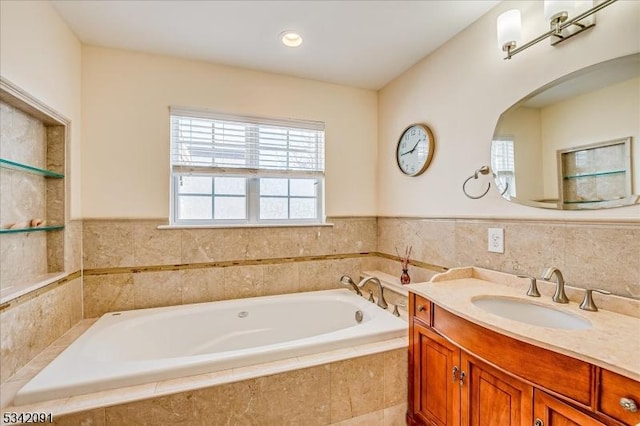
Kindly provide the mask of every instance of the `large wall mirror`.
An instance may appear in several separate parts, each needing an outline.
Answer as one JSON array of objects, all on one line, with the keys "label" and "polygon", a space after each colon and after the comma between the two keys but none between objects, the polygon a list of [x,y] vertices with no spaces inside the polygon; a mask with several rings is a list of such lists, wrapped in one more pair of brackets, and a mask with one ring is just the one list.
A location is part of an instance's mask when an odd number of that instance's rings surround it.
[{"label": "large wall mirror", "polygon": [[498,120],[491,145],[491,167],[498,189],[504,198],[517,203],[538,207],[558,209],[593,209],[618,207],[637,203],[640,197],[640,149],[638,142],[640,135],[640,54],[634,54],[594,65],[561,78],[530,94],[504,112]]}]

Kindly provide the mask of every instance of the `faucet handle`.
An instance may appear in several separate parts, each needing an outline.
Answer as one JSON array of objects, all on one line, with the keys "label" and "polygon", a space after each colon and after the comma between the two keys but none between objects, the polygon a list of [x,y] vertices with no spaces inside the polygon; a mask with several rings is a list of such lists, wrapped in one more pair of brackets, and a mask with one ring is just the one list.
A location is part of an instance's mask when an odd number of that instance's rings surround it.
[{"label": "faucet handle", "polygon": [[372,303],[375,303],[375,298],[374,300],[373,292],[372,290],[368,290],[369,296],[368,301]]},{"label": "faucet handle", "polygon": [[524,274],[519,274],[521,275],[517,275],[517,277],[522,278],[526,278],[530,280],[530,286],[528,290],[527,291],[526,295],[532,297],[540,297],[540,294],[537,287],[537,283],[536,278],[530,275]]},{"label": "faucet handle", "polygon": [[605,290],[599,289],[586,289],[584,297],[579,307],[580,309],[590,311],[599,311],[593,300],[592,295],[593,291],[610,296],[611,292]]},{"label": "faucet handle", "polygon": [[398,308],[400,307],[402,308],[406,308],[406,304],[404,303],[398,303],[394,305],[393,315],[399,317],[400,315]]}]

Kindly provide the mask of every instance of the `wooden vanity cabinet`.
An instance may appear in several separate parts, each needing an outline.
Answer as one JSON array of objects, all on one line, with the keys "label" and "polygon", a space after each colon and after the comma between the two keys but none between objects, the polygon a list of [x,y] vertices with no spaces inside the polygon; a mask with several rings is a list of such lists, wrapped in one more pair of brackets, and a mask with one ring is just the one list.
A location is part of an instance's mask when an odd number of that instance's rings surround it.
[{"label": "wooden vanity cabinet", "polygon": [[[409,425],[455,426],[462,425],[483,426],[487,425],[514,426],[522,425],[553,426],[636,425],[640,420],[639,413],[629,413],[619,407],[619,397],[624,396],[640,400],[640,383],[596,367],[588,363],[522,342],[479,326],[450,313],[420,296],[410,293],[409,374],[409,391],[407,421]],[[425,306],[418,311],[418,306]]]}]

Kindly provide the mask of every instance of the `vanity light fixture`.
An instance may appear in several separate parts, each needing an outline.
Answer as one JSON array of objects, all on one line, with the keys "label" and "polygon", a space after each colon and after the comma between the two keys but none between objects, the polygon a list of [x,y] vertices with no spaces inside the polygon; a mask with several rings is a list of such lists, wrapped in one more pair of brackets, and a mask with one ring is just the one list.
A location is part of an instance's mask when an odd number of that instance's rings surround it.
[{"label": "vanity light fixture", "polygon": [[605,0],[593,6],[594,0],[544,0],[544,15],[550,26],[550,30],[543,34],[519,47],[516,47],[521,40],[521,20],[520,11],[516,9],[506,11],[497,18],[497,35],[499,48],[507,53],[505,59],[510,59],[514,55],[550,37],[551,45],[555,45],[595,26],[595,13],[612,4],[618,0]]},{"label": "vanity light fixture", "polygon": [[291,31],[285,31],[280,34],[281,41],[285,46],[293,48],[298,47],[302,44],[303,39],[298,33]]}]

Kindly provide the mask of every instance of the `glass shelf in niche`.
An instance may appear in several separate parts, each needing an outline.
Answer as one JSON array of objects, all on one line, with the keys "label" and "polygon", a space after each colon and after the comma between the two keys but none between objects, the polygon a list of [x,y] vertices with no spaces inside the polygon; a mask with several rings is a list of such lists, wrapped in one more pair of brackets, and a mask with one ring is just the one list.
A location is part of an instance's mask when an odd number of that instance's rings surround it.
[{"label": "glass shelf in niche", "polygon": [[24,228],[4,229],[0,229],[0,234],[23,233],[43,231],[53,231],[65,229],[63,225],[51,225],[49,226],[32,227]]},{"label": "glass shelf in niche", "polygon": [[563,176],[563,179],[567,180],[568,179],[575,179],[579,178],[592,177],[605,176],[612,175],[623,174],[627,172],[626,170],[614,170],[612,171],[608,171],[593,173],[589,173],[574,175]]},{"label": "glass shelf in niche", "polygon": [[20,171],[46,177],[60,179],[64,178],[63,174],[58,173],[48,170],[37,168],[29,165],[23,164],[9,160],[0,158],[0,167],[8,169]]}]

